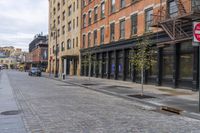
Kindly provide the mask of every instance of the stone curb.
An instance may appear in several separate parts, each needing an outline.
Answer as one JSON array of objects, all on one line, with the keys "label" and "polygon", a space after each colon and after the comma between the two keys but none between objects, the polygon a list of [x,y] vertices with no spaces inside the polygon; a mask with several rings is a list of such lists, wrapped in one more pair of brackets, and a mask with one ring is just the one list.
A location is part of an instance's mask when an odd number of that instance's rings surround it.
[{"label": "stone curb", "polygon": [[[156,103],[151,103],[147,101],[139,100],[141,99],[131,97],[108,91],[101,89],[103,90],[99,89],[96,89],[92,87],[87,86],[77,83],[73,83],[65,80],[65,81],[60,79],[52,78],[53,77],[42,76],[45,78],[52,79],[57,81],[61,81],[61,82],[70,84],[78,86],[91,90],[102,93],[109,95],[114,96],[125,99],[131,101],[136,101],[144,105],[134,105],[142,109],[150,110],[154,111],[155,110],[161,109],[163,106],[175,109],[176,110],[180,110],[173,107],[171,107],[167,105],[168,106],[161,104],[163,105],[154,104]],[[200,114],[184,110],[180,112],[179,115],[190,118],[200,120]]]}]

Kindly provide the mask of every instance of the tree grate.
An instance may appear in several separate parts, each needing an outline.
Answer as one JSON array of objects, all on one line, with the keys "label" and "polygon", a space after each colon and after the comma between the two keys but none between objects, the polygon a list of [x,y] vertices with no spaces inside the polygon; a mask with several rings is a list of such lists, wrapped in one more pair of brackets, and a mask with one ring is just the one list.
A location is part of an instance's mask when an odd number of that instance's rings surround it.
[{"label": "tree grate", "polygon": [[136,98],[140,99],[144,99],[155,98],[155,97],[147,95],[144,95],[139,94],[135,95],[127,95],[127,96]]},{"label": "tree grate", "polygon": [[21,113],[21,111],[19,110],[13,110],[9,111],[1,112],[1,115],[17,115]]},{"label": "tree grate", "polygon": [[94,86],[99,84],[93,84],[85,83],[81,85],[90,86]]}]

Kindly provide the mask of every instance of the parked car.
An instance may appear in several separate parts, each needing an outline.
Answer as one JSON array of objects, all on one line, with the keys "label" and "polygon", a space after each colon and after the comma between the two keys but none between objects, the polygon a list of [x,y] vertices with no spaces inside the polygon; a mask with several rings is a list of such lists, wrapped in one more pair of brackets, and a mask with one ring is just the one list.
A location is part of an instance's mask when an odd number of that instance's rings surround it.
[{"label": "parked car", "polygon": [[42,73],[40,69],[36,67],[32,67],[29,71],[29,76],[41,76]]}]

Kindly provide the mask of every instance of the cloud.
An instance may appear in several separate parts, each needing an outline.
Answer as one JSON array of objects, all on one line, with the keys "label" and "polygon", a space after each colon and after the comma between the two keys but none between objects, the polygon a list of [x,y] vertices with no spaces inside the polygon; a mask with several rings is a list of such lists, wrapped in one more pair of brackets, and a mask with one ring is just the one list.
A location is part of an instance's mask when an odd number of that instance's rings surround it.
[{"label": "cloud", "polygon": [[13,46],[22,48],[26,50],[27,50],[28,46],[28,45],[32,40],[35,34],[41,33],[42,32],[46,34],[47,34],[48,28],[48,0],[17,0],[19,1],[13,0],[0,0],[0,29],[0,46],[8,46],[12,45]]}]

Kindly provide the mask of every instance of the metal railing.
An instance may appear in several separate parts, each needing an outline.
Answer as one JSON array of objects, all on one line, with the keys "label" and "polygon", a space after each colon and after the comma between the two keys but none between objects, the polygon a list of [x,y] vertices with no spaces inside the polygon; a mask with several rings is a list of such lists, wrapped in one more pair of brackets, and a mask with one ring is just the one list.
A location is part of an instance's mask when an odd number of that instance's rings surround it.
[{"label": "metal railing", "polygon": [[159,22],[162,22],[166,20],[171,19],[177,18],[191,13],[200,13],[200,0],[175,0],[175,4],[174,5],[169,7],[169,4],[167,2],[162,6],[158,10],[154,15],[153,13],[153,17],[152,26],[154,26],[158,25]]}]

